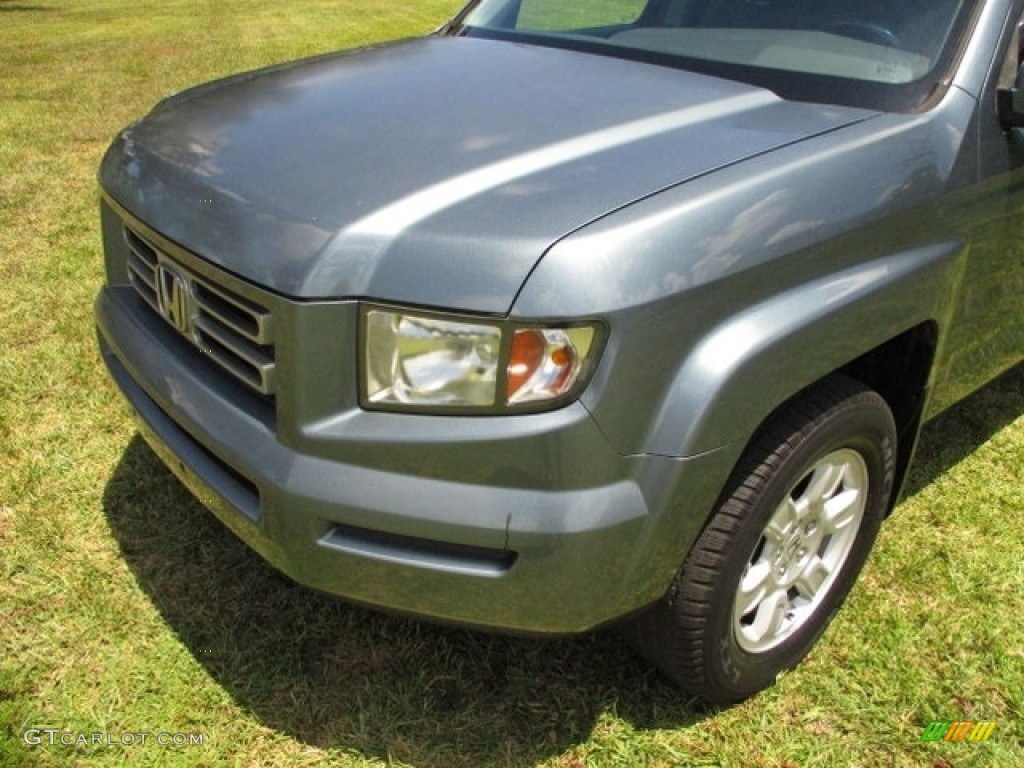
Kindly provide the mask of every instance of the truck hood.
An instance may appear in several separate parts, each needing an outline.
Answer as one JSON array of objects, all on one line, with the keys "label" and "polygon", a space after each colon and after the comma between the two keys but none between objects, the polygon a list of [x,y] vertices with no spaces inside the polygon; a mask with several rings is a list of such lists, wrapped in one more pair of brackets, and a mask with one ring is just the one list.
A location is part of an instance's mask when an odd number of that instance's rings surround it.
[{"label": "truck hood", "polygon": [[545,47],[460,38],[425,38],[344,54],[335,54],[241,75],[189,90],[168,99],[116,138],[100,169],[104,191],[151,227],[203,258],[279,293],[305,299],[359,297],[493,313],[505,313],[536,263],[554,242],[603,215],[686,180],[869,117],[865,110],[788,102],[755,87],[653,65]]}]

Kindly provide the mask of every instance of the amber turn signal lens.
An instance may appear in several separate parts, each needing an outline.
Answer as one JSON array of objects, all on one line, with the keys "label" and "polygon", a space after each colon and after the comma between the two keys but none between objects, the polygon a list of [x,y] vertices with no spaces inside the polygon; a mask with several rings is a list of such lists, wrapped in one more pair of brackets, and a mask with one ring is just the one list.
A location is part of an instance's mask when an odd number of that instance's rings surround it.
[{"label": "amber turn signal lens", "polygon": [[507,369],[507,403],[518,404],[556,399],[570,392],[577,382],[583,362],[590,350],[594,335],[591,327],[561,329],[541,328],[516,330],[512,340]]},{"label": "amber turn signal lens", "polygon": [[517,331],[513,336],[507,373],[507,393],[510,400],[530,380],[543,364],[547,345],[541,332],[536,330]]}]

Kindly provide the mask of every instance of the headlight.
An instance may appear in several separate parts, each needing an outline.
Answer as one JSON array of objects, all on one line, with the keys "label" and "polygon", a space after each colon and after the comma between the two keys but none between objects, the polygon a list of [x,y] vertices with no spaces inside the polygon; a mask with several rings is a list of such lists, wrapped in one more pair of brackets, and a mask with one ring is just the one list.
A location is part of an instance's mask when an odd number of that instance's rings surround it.
[{"label": "headlight", "polygon": [[366,316],[366,359],[367,393],[369,402],[427,406],[491,406],[495,403],[496,382],[502,331],[496,326],[465,323],[372,309]]},{"label": "headlight", "polygon": [[564,327],[519,326],[508,322],[474,322],[463,319],[371,307],[363,313],[363,399],[371,408],[424,410],[451,409],[501,411],[505,409],[537,408],[559,404],[577,391],[592,367],[597,332],[594,326]]}]

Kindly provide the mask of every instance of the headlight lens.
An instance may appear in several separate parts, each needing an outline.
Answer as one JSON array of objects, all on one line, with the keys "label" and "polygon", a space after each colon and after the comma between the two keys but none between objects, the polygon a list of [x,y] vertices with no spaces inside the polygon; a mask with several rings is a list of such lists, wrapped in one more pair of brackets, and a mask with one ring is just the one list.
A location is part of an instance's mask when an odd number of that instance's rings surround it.
[{"label": "headlight lens", "polygon": [[494,404],[501,333],[497,326],[465,323],[385,311],[373,310],[367,313],[366,334],[367,393],[369,402],[427,406],[436,405],[490,406]]},{"label": "headlight lens", "polygon": [[473,322],[447,317],[373,308],[364,313],[364,397],[370,406],[400,409],[492,409],[542,407],[545,402],[557,401],[573,392],[591,366],[596,332],[594,327],[551,328],[515,327],[507,323]]}]

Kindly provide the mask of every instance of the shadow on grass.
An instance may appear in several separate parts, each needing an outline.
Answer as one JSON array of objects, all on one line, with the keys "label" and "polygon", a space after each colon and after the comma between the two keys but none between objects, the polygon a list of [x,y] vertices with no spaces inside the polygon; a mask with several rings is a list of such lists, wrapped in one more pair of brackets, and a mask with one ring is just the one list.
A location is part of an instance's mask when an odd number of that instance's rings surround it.
[{"label": "shadow on grass", "polygon": [[969,456],[995,434],[1024,414],[1024,363],[1014,368],[955,406],[946,411],[923,428],[916,456],[905,485],[904,496],[909,497],[921,491],[939,476]]},{"label": "shadow on grass", "polygon": [[[111,528],[140,585],[191,652],[236,702],[268,726],[308,744],[428,767],[503,765],[527,766],[587,740],[604,713],[611,712],[640,729],[685,727],[708,716],[664,682],[612,634],[600,633],[567,640],[515,639],[440,627],[357,608],[296,585],[269,567],[203,509],[137,437],[127,447],[105,490],[104,503]],[[1024,369],[1021,365],[926,427],[906,493],[915,494],[1024,412]]]},{"label": "shadow on grass", "polygon": [[136,436],[127,447],[105,490],[104,507],[112,530],[139,584],[191,652],[238,704],[268,726],[308,744],[426,767],[531,765],[588,739],[602,714],[610,711],[641,729],[687,726],[706,716],[629,651],[618,636],[606,632],[565,640],[508,638],[432,625],[363,609],[298,586],[268,566],[201,507]]}]

